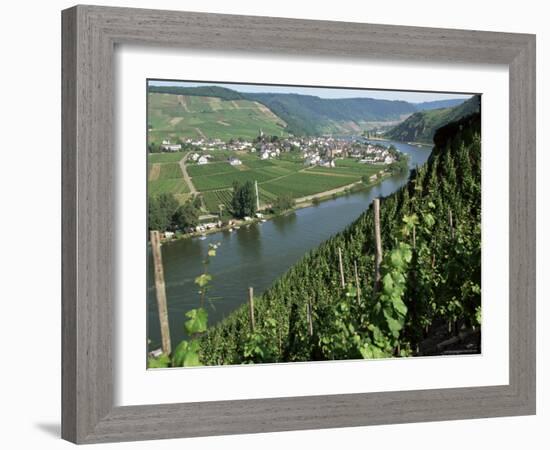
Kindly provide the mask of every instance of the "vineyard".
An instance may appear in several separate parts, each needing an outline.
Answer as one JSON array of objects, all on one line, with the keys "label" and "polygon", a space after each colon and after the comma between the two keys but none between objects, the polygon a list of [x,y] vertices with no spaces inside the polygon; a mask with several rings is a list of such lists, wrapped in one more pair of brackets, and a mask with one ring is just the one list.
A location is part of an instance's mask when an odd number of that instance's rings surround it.
[{"label": "vineyard", "polygon": [[261,205],[271,204],[277,197],[287,195],[296,198],[320,193],[359,182],[364,177],[369,177],[384,170],[384,166],[358,163],[355,159],[338,159],[334,168],[316,166],[305,168],[302,160],[285,155],[281,158],[269,160],[260,160],[256,155],[247,153],[239,153],[238,158],[242,160],[241,166],[232,166],[227,161],[221,162],[227,152],[214,150],[211,154],[216,162],[202,165],[194,164],[187,164],[187,170],[196,189],[200,191],[206,208],[210,212],[215,213],[219,211],[219,205],[223,203],[227,209],[230,203],[228,199],[234,182],[242,183],[249,181],[258,182]]},{"label": "vineyard", "polygon": [[219,211],[219,206],[222,204],[226,211],[231,209],[232,194],[232,190],[219,190],[217,191],[209,191],[202,194],[203,199],[206,209],[211,212],[215,212]]},{"label": "vineyard", "polygon": [[[439,129],[434,138],[435,146],[428,163],[413,173],[407,187],[380,201],[380,221],[383,258],[376,277],[375,244],[375,215],[371,207],[346,229],[306,255],[264,293],[251,302],[253,314],[246,303],[221,322],[197,335],[186,346],[194,346],[193,363],[208,365],[293,361],[330,360],[442,354],[453,347],[449,343],[470,342],[453,351],[479,352],[481,333],[481,168],[480,115],[476,114]],[[201,278],[196,279],[207,284],[215,281]],[[172,365],[186,365],[181,358]]]}]

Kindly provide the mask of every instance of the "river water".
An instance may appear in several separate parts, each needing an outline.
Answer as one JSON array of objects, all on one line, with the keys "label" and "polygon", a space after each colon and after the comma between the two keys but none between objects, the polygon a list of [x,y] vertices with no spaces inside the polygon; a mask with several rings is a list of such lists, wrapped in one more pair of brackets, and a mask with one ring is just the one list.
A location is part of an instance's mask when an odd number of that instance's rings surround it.
[{"label": "river water", "polygon": [[[322,202],[318,205],[296,210],[288,215],[277,217],[264,223],[250,224],[232,232],[226,231],[207,235],[205,239],[194,238],[175,241],[162,245],[162,252],[171,335],[173,347],[185,337],[183,325],[186,311],[199,306],[199,298],[194,279],[202,273],[202,263],[210,242],[221,244],[208,269],[213,278],[209,295],[213,300],[213,307],[209,306],[209,325],[218,322],[247,300],[249,286],[254,287],[255,296],[263,292],[307,252],[342,230],[368,208],[374,198],[390,195],[406,183],[408,179],[408,173],[403,173],[384,179],[381,183],[366,190]],[[153,274],[152,255],[148,248],[147,310],[149,349],[160,347],[160,335]],[[409,168],[424,164],[430,155],[431,147],[419,147],[399,142],[383,141],[383,145],[392,144],[399,150],[410,155]]]}]

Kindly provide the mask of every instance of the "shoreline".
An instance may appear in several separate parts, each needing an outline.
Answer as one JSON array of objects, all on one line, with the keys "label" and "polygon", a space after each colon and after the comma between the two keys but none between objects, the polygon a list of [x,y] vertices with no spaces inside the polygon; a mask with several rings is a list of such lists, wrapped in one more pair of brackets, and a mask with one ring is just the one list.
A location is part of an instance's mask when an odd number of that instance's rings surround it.
[{"label": "shoreline", "polygon": [[263,219],[257,218],[246,221],[242,219],[230,219],[235,223],[225,225],[221,227],[212,228],[201,232],[185,233],[177,234],[170,238],[161,238],[161,243],[164,244],[178,241],[184,239],[198,238],[225,231],[234,230],[235,228],[258,223],[263,223],[274,218],[290,214],[295,211],[314,206],[314,200],[321,202],[331,200],[353,193],[365,190],[377,185],[392,174],[388,172],[384,172],[376,181],[366,184],[362,181],[358,181],[341,187],[308,196],[300,198],[308,199],[295,204],[291,209],[279,214],[264,214]]},{"label": "shoreline", "polygon": [[375,141],[392,142],[398,142],[404,144],[420,147],[431,147],[435,144],[426,142],[406,141],[402,141],[395,139],[390,139],[379,137],[365,137],[363,136],[364,139]]}]

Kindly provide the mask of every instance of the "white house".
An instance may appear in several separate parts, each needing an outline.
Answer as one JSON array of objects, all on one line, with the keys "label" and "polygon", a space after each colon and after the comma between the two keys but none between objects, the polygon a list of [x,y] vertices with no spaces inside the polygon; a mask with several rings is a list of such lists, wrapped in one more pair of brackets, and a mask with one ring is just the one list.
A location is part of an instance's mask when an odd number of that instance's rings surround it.
[{"label": "white house", "polygon": [[264,160],[269,159],[270,155],[268,151],[263,151],[261,154],[261,159]]},{"label": "white house", "polygon": [[229,160],[230,165],[234,166],[241,165],[242,163],[240,159],[233,157],[232,156]]},{"label": "white house", "polygon": [[207,157],[205,156],[200,156],[197,161],[198,166],[199,165],[203,165],[208,163],[209,162]]},{"label": "white house", "polygon": [[181,151],[182,146],[179,144],[170,144],[166,145],[163,145],[162,147],[165,151],[176,152]]},{"label": "white house", "polygon": [[193,153],[190,157],[193,162],[195,162],[199,159],[200,155],[197,153]]}]

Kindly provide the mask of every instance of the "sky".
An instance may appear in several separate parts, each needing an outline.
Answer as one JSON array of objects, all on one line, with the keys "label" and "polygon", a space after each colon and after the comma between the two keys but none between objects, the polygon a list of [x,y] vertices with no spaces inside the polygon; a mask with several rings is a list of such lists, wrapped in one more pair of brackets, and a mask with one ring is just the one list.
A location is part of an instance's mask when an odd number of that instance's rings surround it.
[{"label": "sky", "polygon": [[213,85],[228,88],[239,92],[260,93],[291,93],[317,96],[323,98],[356,98],[361,97],[392,100],[402,100],[414,103],[447,99],[468,99],[474,94],[470,93],[454,93],[424,92],[385,90],[355,89],[282,86],[255,84],[242,84],[207,82],[191,82],[177,81],[149,80],[149,85],[162,86],[177,86],[186,87],[209,86]]}]

